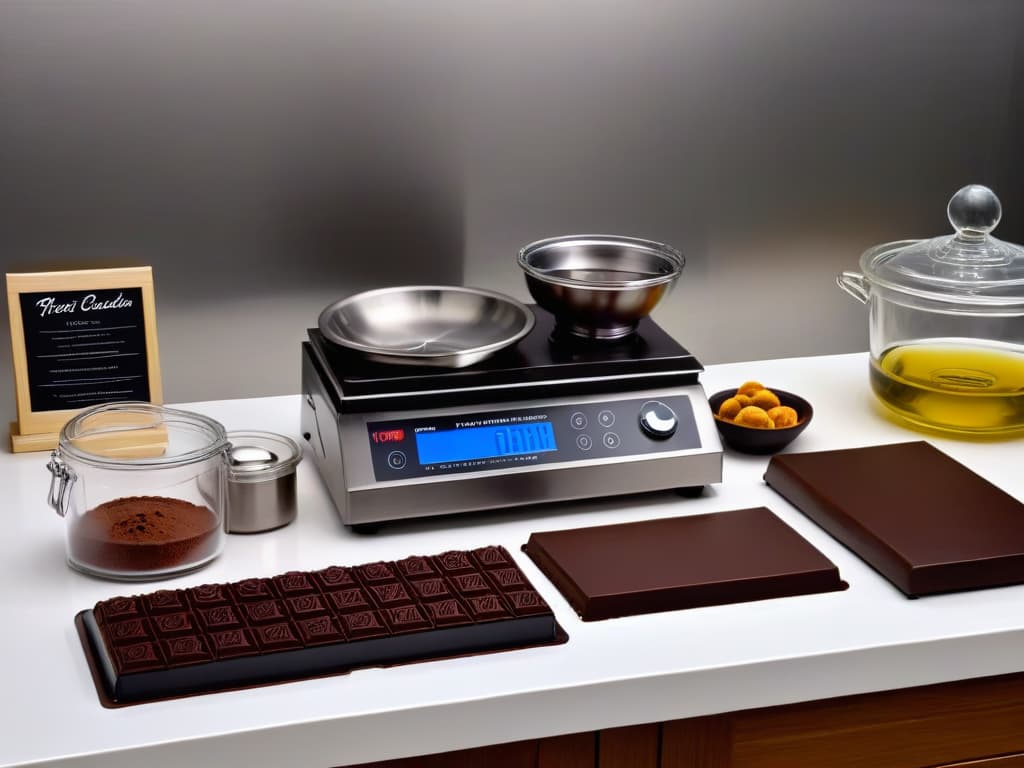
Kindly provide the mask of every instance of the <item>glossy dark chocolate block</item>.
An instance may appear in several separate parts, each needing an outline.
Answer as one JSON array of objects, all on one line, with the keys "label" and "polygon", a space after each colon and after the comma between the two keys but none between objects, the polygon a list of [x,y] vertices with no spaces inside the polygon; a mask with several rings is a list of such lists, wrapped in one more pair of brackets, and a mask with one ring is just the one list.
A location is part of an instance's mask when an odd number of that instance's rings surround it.
[{"label": "glossy dark chocolate block", "polygon": [[89,652],[109,698],[117,704],[344,672],[353,668],[511,648],[556,641],[558,629],[551,610],[502,547],[487,547],[475,550],[446,552],[438,555],[280,575],[106,600],[78,615]]},{"label": "glossy dark chocolate block", "polygon": [[771,487],[893,583],[909,597],[958,590],[997,586],[1024,582],[1024,504],[925,441],[910,442],[851,449],[777,455],[771,459],[764,478]]},{"label": "glossy dark chocolate block", "polygon": [[845,589],[835,565],[764,507],[706,514],[532,534],[523,549],[562,593],[584,621]]}]

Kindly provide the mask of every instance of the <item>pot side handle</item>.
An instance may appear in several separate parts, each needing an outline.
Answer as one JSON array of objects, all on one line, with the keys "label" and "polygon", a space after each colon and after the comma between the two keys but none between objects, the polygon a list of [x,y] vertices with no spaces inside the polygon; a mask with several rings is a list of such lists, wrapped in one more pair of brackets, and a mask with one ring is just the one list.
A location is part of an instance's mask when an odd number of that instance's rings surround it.
[{"label": "pot side handle", "polygon": [[845,271],[836,276],[837,285],[860,302],[866,304],[870,296],[870,285],[864,276],[860,273],[849,271]]}]

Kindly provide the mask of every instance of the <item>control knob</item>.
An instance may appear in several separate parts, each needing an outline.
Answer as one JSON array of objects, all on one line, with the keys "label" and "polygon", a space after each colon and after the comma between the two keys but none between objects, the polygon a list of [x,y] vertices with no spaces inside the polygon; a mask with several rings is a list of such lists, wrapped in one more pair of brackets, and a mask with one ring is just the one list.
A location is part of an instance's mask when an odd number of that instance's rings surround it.
[{"label": "control knob", "polygon": [[639,419],[641,428],[647,435],[655,439],[667,439],[674,434],[678,425],[678,419],[674,411],[667,405],[660,401],[646,401],[641,407]]}]

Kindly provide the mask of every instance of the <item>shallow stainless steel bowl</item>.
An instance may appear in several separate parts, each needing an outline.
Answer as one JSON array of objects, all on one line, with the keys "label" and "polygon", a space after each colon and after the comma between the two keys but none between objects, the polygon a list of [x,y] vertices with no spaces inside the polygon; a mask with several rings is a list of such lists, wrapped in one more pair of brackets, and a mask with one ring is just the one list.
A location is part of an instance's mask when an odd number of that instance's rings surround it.
[{"label": "shallow stainless steel bowl", "polygon": [[525,274],[528,289],[538,305],[555,315],[560,330],[566,330],[578,336],[600,339],[617,339],[633,333],[641,319],[648,315],[678,279],[685,262],[681,253],[668,245],[636,238],[600,235],[573,235],[546,239],[529,244],[520,250],[518,262]]},{"label": "shallow stainless steel bowl", "polygon": [[502,294],[477,288],[446,286],[402,286],[368,291],[341,300],[326,307],[320,315],[318,325],[324,336],[332,342],[357,351],[372,360],[391,364],[420,365],[457,368],[471,365],[520,340],[532,329],[535,321],[532,312],[523,304]]}]

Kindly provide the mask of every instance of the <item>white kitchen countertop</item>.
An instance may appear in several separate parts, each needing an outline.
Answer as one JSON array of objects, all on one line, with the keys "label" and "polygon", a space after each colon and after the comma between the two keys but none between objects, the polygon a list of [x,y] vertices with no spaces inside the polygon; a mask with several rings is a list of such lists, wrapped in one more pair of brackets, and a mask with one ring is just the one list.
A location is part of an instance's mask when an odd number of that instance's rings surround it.
[{"label": "white kitchen countertop", "polygon": [[[258,766],[342,765],[540,737],[1006,673],[1024,671],[1024,585],[910,600],[762,483],[767,459],[726,452],[723,481],[695,500],[663,493],[392,524],[374,536],[355,535],[340,524],[311,459],[299,464],[299,516],[295,523],[272,533],[229,537],[222,557],[200,572],[154,584],[119,584],[83,576],[64,565],[63,521],[47,506],[47,454],[0,455],[4,526],[0,542],[0,653],[4,710],[0,719],[0,767],[55,762],[108,768],[181,765]],[[488,545],[505,545],[551,606],[571,639],[563,645],[358,671],[351,674],[114,709],[100,706],[73,623],[75,613],[116,595],[378,560]],[[832,560],[851,587],[845,591],[584,623],[519,548],[536,531],[728,510],[766,505]],[[911,431],[886,415],[870,393],[865,353],[710,366],[700,379],[709,394],[751,379],[806,396],[816,408],[813,422],[788,451],[807,451],[926,439],[1019,499],[1024,499],[1024,440],[955,440]],[[229,429],[265,429],[299,437],[299,396],[187,404],[221,421]]]}]

